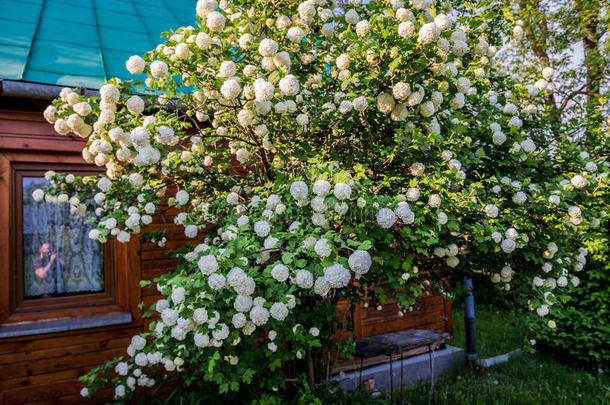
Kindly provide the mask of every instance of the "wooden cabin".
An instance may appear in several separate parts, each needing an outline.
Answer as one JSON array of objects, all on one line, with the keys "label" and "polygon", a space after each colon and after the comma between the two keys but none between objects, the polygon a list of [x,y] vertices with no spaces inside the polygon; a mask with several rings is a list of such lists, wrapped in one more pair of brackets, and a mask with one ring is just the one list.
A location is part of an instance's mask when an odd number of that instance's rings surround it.
[{"label": "wooden cabin", "polygon": [[[133,54],[141,54],[160,43],[160,32],[195,22],[195,0],[158,1],[154,2],[39,0],[3,0],[0,15],[0,404],[57,404],[84,403],[77,378],[92,368],[116,356],[124,355],[131,337],[147,326],[138,305],[143,302],[146,308],[160,298],[155,288],[140,288],[140,280],[151,280],[173,269],[176,263],[165,254],[185,242],[183,230],[176,229],[175,236],[162,248],[133,239],[127,244],[109,243],[102,247],[87,246],[87,224],[66,219],[67,213],[54,211],[48,203],[37,209],[31,198],[32,189],[44,182],[44,173],[48,170],[86,174],[100,172],[99,168],[86,164],[80,155],[85,142],[77,137],[58,135],[42,116],[42,111],[64,86],[77,87],[84,93],[95,91],[103,81],[111,77],[128,78],[123,62]],[[357,338],[406,329],[438,329],[451,333],[450,303],[438,297],[426,297],[420,301],[421,309],[398,318],[396,306],[388,304],[382,310],[360,307],[354,315]],[[37,272],[44,270],[54,252],[62,259],[55,268],[70,273],[41,282]],[[174,228],[172,216],[156,218],[151,227]],[[108,388],[87,401],[102,403],[112,398],[113,390]]]}]

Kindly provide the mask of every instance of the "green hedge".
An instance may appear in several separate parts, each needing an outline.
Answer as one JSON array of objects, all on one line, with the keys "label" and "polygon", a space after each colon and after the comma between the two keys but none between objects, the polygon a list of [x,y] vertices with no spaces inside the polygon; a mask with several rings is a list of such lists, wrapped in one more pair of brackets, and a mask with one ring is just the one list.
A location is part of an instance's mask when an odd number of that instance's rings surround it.
[{"label": "green hedge", "polygon": [[577,291],[561,309],[552,315],[557,324],[556,329],[551,329],[546,326],[546,320],[535,316],[531,317],[531,325],[539,341],[553,349],[557,349],[593,366],[607,368],[610,362],[610,222],[606,220],[598,229],[598,233],[587,242],[587,248],[590,252],[587,258],[588,262],[583,271],[579,275],[581,283]]}]

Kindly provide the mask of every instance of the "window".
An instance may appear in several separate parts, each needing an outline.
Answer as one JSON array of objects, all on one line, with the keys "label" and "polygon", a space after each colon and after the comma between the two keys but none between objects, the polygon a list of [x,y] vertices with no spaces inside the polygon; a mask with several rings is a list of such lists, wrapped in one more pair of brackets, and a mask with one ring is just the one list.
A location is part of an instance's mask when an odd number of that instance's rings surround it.
[{"label": "window", "polygon": [[25,300],[31,299],[57,297],[100,292],[104,292],[104,248],[101,243],[91,240],[87,235],[93,225],[86,222],[88,216],[68,204],[56,204],[44,202],[35,202],[31,195],[34,190],[44,187],[48,182],[43,176],[34,176],[30,173],[26,176],[20,176],[21,196],[22,218],[20,227],[22,242],[23,295]]},{"label": "window", "polygon": [[[101,244],[88,238],[88,232],[94,225],[88,222],[87,217],[68,205],[33,201],[32,192],[46,184],[45,173],[49,170],[83,175],[100,174],[100,169],[82,163],[80,156],[64,155],[60,152],[40,154],[29,154],[21,152],[4,152],[0,149],[0,227],[3,231],[0,235],[0,338],[35,333],[45,333],[71,329],[129,322],[140,319],[137,308],[140,299],[139,278],[139,261],[137,255],[137,241],[124,245],[113,241]],[[40,327],[50,321],[63,322],[62,326]]]}]

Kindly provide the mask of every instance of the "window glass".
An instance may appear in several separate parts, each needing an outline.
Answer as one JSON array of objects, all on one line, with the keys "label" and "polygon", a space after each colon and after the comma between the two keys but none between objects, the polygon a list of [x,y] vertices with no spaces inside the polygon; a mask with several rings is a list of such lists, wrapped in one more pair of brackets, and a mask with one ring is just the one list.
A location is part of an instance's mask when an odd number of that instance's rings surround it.
[{"label": "window glass", "polygon": [[43,177],[22,177],[23,226],[23,250],[24,298],[29,299],[73,295],[104,291],[104,257],[102,244],[89,238],[88,233],[95,226],[86,222],[87,217],[69,204],[57,204],[42,202],[35,202],[32,197],[33,191],[44,186],[48,181]]}]

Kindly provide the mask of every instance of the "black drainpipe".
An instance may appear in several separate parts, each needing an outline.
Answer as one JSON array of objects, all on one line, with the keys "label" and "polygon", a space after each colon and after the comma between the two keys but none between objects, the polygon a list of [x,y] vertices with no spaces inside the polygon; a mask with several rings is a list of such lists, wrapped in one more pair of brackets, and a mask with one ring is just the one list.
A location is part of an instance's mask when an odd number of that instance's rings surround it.
[{"label": "black drainpipe", "polygon": [[466,290],[466,294],[464,300],[465,333],[466,335],[466,358],[470,365],[477,362],[478,359],[476,345],[475,311],[474,304],[473,285],[472,278],[468,275],[464,277],[464,286]]}]

